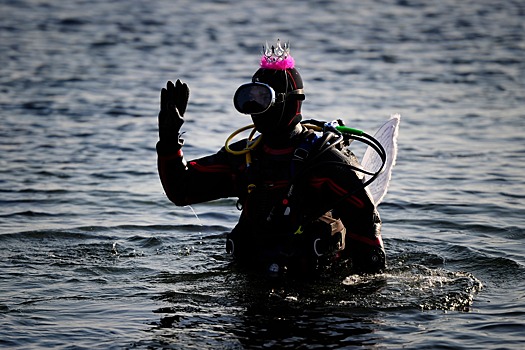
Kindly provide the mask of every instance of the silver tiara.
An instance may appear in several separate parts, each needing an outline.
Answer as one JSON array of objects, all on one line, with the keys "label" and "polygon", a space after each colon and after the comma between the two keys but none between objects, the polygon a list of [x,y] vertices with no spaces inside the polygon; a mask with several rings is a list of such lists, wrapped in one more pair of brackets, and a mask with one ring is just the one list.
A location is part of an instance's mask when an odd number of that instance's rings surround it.
[{"label": "silver tiara", "polygon": [[264,47],[263,45],[263,55],[268,62],[275,62],[284,60],[290,56],[290,46],[289,42],[284,43],[281,45],[280,39],[277,39],[276,45],[270,46],[267,41]]}]

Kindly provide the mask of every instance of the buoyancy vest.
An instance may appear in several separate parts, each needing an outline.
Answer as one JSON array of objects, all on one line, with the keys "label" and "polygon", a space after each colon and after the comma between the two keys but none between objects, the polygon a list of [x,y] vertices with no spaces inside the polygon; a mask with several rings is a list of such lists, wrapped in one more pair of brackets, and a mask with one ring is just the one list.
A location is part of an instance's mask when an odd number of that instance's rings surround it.
[{"label": "buoyancy vest", "polygon": [[[325,257],[344,249],[345,236],[346,230],[340,219],[333,217],[331,210],[312,221],[305,222],[300,207],[305,204],[298,201],[294,195],[295,189],[303,179],[300,174],[308,164],[309,159],[315,154],[319,137],[309,129],[301,138],[297,146],[287,154],[259,154],[265,150],[255,150],[252,159],[251,169],[246,169],[246,195],[240,198],[238,204],[241,200],[244,205],[238,207],[243,211],[239,223],[228,236],[227,250],[237,257],[263,259],[277,255],[286,255],[290,258],[301,256],[306,256],[316,264],[321,257]],[[265,170],[264,166],[273,163],[274,167]],[[264,251],[260,255],[257,250]],[[275,166],[280,163],[284,166]]]}]

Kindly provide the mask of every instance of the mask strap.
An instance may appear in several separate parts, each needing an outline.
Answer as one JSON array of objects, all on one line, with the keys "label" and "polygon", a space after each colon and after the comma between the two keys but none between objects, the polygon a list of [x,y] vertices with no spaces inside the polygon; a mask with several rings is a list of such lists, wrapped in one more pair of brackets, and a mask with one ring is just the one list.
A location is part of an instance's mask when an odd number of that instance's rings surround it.
[{"label": "mask strap", "polygon": [[305,99],[304,90],[302,89],[298,89],[285,93],[280,93],[276,94],[276,98],[275,103],[281,103],[285,102],[290,95],[296,95],[296,99],[301,101]]}]

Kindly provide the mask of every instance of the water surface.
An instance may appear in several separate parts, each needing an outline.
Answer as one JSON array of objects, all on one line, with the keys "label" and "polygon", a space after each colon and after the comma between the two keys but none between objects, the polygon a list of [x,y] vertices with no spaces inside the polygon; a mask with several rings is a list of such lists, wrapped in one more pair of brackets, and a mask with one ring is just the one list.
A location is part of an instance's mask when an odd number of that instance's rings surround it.
[{"label": "water surface", "polygon": [[[0,346],[15,349],[40,348],[172,348],[176,349],[259,348],[496,348],[519,349],[525,340],[524,221],[525,174],[525,74],[524,5],[518,1],[461,1],[267,1],[263,3],[227,1],[73,1],[17,0],[0,2],[0,325]],[[292,51],[306,85],[305,118],[344,119],[348,125],[373,133],[393,112],[402,114],[398,159],[390,190],[380,208],[389,267],[384,274],[365,277],[334,273],[308,283],[270,281],[235,268],[224,251],[224,236],[235,224],[239,214],[232,198],[178,209],[165,198],[156,171],[157,114],[160,88],[169,80],[180,78],[189,84],[192,94],[187,113],[185,154],[190,158],[215,152],[232,131],[251,122],[236,113],[230,100],[237,86],[248,81],[256,69],[262,44],[277,38],[291,41]]]}]

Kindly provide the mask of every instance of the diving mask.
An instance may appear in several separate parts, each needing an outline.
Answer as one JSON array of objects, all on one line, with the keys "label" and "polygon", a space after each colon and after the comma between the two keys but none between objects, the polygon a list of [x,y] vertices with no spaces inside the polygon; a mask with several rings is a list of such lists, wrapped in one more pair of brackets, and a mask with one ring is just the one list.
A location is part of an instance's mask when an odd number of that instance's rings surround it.
[{"label": "diving mask", "polygon": [[233,98],[234,106],[240,113],[254,115],[264,113],[271,107],[276,104],[285,102],[290,95],[296,95],[295,99],[300,100],[304,100],[305,96],[304,97],[303,89],[299,89],[284,93],[276,93],[274,89],[267,84],[256,82],[252,82],[240,86],[235,93]]}]

